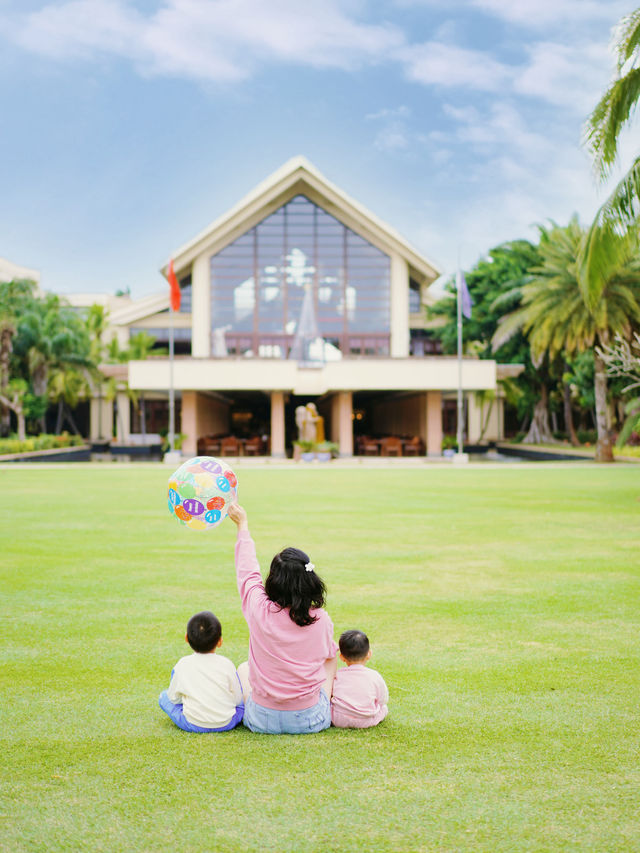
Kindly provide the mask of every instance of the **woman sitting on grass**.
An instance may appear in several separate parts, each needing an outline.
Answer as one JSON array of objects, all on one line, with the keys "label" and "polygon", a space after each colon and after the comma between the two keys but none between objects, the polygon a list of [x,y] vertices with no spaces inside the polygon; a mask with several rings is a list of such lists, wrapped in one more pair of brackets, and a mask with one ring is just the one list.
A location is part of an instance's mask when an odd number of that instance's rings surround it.
[{"label": "woman sitting on grass", "polygon": [[333,624],[324,608],[326,588],[306,553],[294,548],[285,549],[273,557],[268,577],[263,584],[256,555],[255,545],[250,535],[245,509],[236,504],[229,507],[228,514],[238,528],[235,555],[237,581],[244,615],[250,631],[249,661],[238,668],[245,696],[244,726],[255,732],[270,734],[298,734],[318,732],[331,726],[330,696],[337,665],[337,645],[333,639]]}]

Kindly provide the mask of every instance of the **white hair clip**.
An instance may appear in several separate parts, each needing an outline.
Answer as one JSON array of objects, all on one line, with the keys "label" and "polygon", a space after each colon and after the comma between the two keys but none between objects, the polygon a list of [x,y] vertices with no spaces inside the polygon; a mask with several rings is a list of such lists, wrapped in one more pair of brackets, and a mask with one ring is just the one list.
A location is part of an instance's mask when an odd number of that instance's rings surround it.
[{"label": "white hair clip", "polygon": [[309,562],[305,564],[305,568],[306,572],[311,572],[315,569],[315,565],[311,562]]}]

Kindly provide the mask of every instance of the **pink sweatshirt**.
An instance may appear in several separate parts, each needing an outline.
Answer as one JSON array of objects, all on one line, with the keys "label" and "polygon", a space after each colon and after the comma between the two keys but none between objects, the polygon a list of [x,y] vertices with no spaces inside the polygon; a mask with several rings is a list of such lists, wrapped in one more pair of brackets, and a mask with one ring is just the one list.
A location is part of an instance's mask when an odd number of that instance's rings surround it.
[{"label": "pink sweatshirt", "polygon": [[353,664],[338,670],[335,678],[331,703],[333,725],[339,727],[363,728],[375,725],[385,718],[388,712],[387,704],[389,697],[388,689],[382,677],[377,671],[360,664]]},{"label": "pink sweatshirt", "polygon": [[312,707],[318,702],[321,688],[325,680],[324,662],[336,656],[338,647],[333,638],[333,623],[324,609],[311,610],[311,614],[318,620],[310,626],[298,626],[290,618],[288,609],[282,609],[267,598],[259,568],[254,543],[249,532],[239,530],[237,538],[235,556],[238,589],[241,597],[242,610],[250,631],[249,660],[249,674],[253,700],[264,707],[281,710],[300,710]]}]

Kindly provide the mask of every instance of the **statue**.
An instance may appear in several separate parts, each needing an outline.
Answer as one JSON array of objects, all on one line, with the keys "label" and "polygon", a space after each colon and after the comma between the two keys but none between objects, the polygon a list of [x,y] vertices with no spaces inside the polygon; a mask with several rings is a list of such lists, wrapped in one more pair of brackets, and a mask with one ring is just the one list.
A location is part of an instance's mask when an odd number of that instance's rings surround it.
[{"label": "statue", "polygon": [[325,441],[324,426],[324,418],[318,413],[316,405],[312,402],[304,406],[298,406],[295,411],[296,424],[298,428],[298,441],[312,442],[314,444]]}]

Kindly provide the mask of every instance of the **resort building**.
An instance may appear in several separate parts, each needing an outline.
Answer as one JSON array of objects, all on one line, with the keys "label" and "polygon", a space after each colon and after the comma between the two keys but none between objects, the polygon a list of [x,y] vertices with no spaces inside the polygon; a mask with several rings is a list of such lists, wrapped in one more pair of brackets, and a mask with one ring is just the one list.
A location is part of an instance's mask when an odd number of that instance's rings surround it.
[{"label": "resort building", "polygon": [[[168,387],[176,389],[176,430],[184,434],[184,452],[267,452],[276,457],[288,455],[297,436],[296,411],[312,402],[323,421],[325,438],[337,444],[342,456],[363,452],[441,454],[443,431],[455,433],[457,358],[439,355],[425,330],[424,307],[430,301],[429,287],[440,274],[435,264],[406,242],[403,237],[318,172],[306,159],[296,156],[193,239],[170,254],[181,292],[180,311],[170,312],[168,286],[144,300],[113,299],[108,319],[123,346],[134,333],[145,329],[166,347],[172,324],[176,354],[172,364],[166,354],[104,368],[122,382],[115,420],[119,442],[127,444],[140,432],[136,407],[131,406],[124,385],[145,397],[148,433],[166,427]],[[496,380],[514,369],[485,359],[463,358],[461,377],[467,405],[467,441],[502,438],[502,412]],[[92,405],[92,439],[110,436],[114,420],[112,404],[98,394]]]}]

